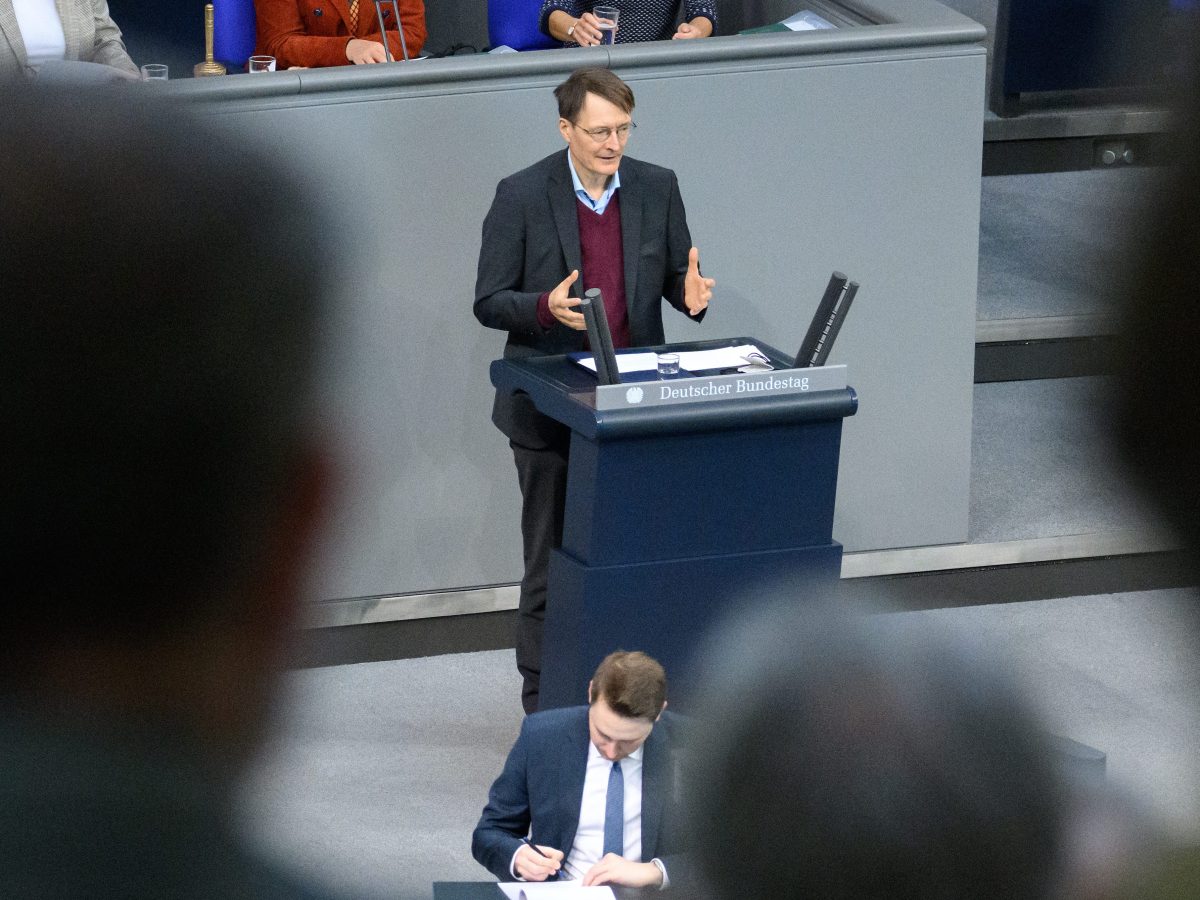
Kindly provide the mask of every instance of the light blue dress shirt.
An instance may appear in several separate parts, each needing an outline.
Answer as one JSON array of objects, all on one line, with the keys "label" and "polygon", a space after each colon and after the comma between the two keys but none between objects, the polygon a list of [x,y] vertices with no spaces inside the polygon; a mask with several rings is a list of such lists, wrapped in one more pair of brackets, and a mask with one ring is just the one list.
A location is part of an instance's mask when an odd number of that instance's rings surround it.
[{"label": "light blue dress shirt", "polygon": [[574,188],[576,195],[584,204],[598,215],[602,215],[615,192],[620,186],[619,170],[613,174],[605,190],[599,199],[593,199],[584,188],[578,176],[569,151],[567,157]]}]

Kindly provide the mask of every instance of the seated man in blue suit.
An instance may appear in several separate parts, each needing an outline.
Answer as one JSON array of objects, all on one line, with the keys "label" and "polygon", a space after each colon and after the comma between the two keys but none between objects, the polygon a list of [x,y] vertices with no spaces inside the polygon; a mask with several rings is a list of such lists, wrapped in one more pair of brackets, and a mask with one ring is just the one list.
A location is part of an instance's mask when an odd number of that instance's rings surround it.
[{"label": "seated man in blue suit", "polygon": [[672,857],[680,851],[671,838],[678,792],[676,753],[680,745],[679,722],[666,713],[666,676],[660,664],[644,653],[618,651],[603,659],[589,685],[589,705],[538,712],[526,718],[503,771],[490,790],[488,802],[473,835],[472,856],[502,881],[571,878],[585,885],[666,886],[679,861]]}]

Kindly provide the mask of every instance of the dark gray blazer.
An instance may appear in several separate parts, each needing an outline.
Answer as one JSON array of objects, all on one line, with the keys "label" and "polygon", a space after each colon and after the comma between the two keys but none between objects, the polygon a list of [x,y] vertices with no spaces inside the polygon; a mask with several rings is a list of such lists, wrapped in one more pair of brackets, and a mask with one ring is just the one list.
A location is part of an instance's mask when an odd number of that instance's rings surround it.
[{"label": "dark gray blazer", "polygon": [[[566,353],[583,350],[585,334],[556,322],[548,331],[541,328],[536,315],[538,296],[555,288],[573,269],[580,269],[580,277],[572,287],[572,296],[581,296],[588,274],[582,271],[576,199],[564,149],[501,181],[483,226],[474,305],[475,315],[484,326],[508,331],[505,358]],[[660,305],[664,299],[686,315],[683,290],[691,240],[675,173],[665,168],[624,156],[620,165],[620,207],[627,307],[633,346],[648,346],[665,343]],[[539,450],[549,444],[549,431],[559,427],[536,411],[526,395],[497,393],[492,420],[506,436],[523,446]]]}]

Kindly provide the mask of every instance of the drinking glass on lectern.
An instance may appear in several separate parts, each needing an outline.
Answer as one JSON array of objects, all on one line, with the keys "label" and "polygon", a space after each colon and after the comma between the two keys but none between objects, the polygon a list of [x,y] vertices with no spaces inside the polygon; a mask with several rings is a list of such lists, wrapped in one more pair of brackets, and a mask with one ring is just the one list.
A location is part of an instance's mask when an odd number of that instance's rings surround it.
[{"label": "drinking glass on lectern", "polygon": [[593,13],[598,20],[598,27],[601,32],[600,45],[611,45],[615,43],[615,37],[618,25],[619,11],[616,7],[608,6],[597,6],[593,8]]},{"label": "drinking glass on lectern", "polygon": [[142,80],[151,82],[169,79],[169,67],[165,64],[148,64],[140,66]]},{"label": "drinking glass on lectern", "polygon": [[247,65],[247,73],[253,73],[272,72],[276,71],[276,60],[273,56],[265,55],[256,55],[249,57]]}]

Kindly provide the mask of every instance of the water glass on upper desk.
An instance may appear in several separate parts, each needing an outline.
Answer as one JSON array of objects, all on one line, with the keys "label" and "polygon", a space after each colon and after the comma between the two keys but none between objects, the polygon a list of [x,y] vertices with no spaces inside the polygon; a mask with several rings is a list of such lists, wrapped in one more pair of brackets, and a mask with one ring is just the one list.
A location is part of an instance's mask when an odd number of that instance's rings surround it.
[{"label": "water glass on upper desk", "polygon": [[272,72],[276,71],[276,60],[273,56],[265,55],[256,55],[248,57],[247,68],[247,73],[253,73]]},{"label": "water glass on upper desk", "polygon": [[141,75],[143,81],[152,82],[169,79],[169,69],[167,64],[147,64],[140,67]]},{"label": "water glass on upper desk", "polygon": [[599,27],[601,31],[601,45],[614,45],[620,12],[616,7],[608,6],[595,6],[592,11],[599,21]]}]

